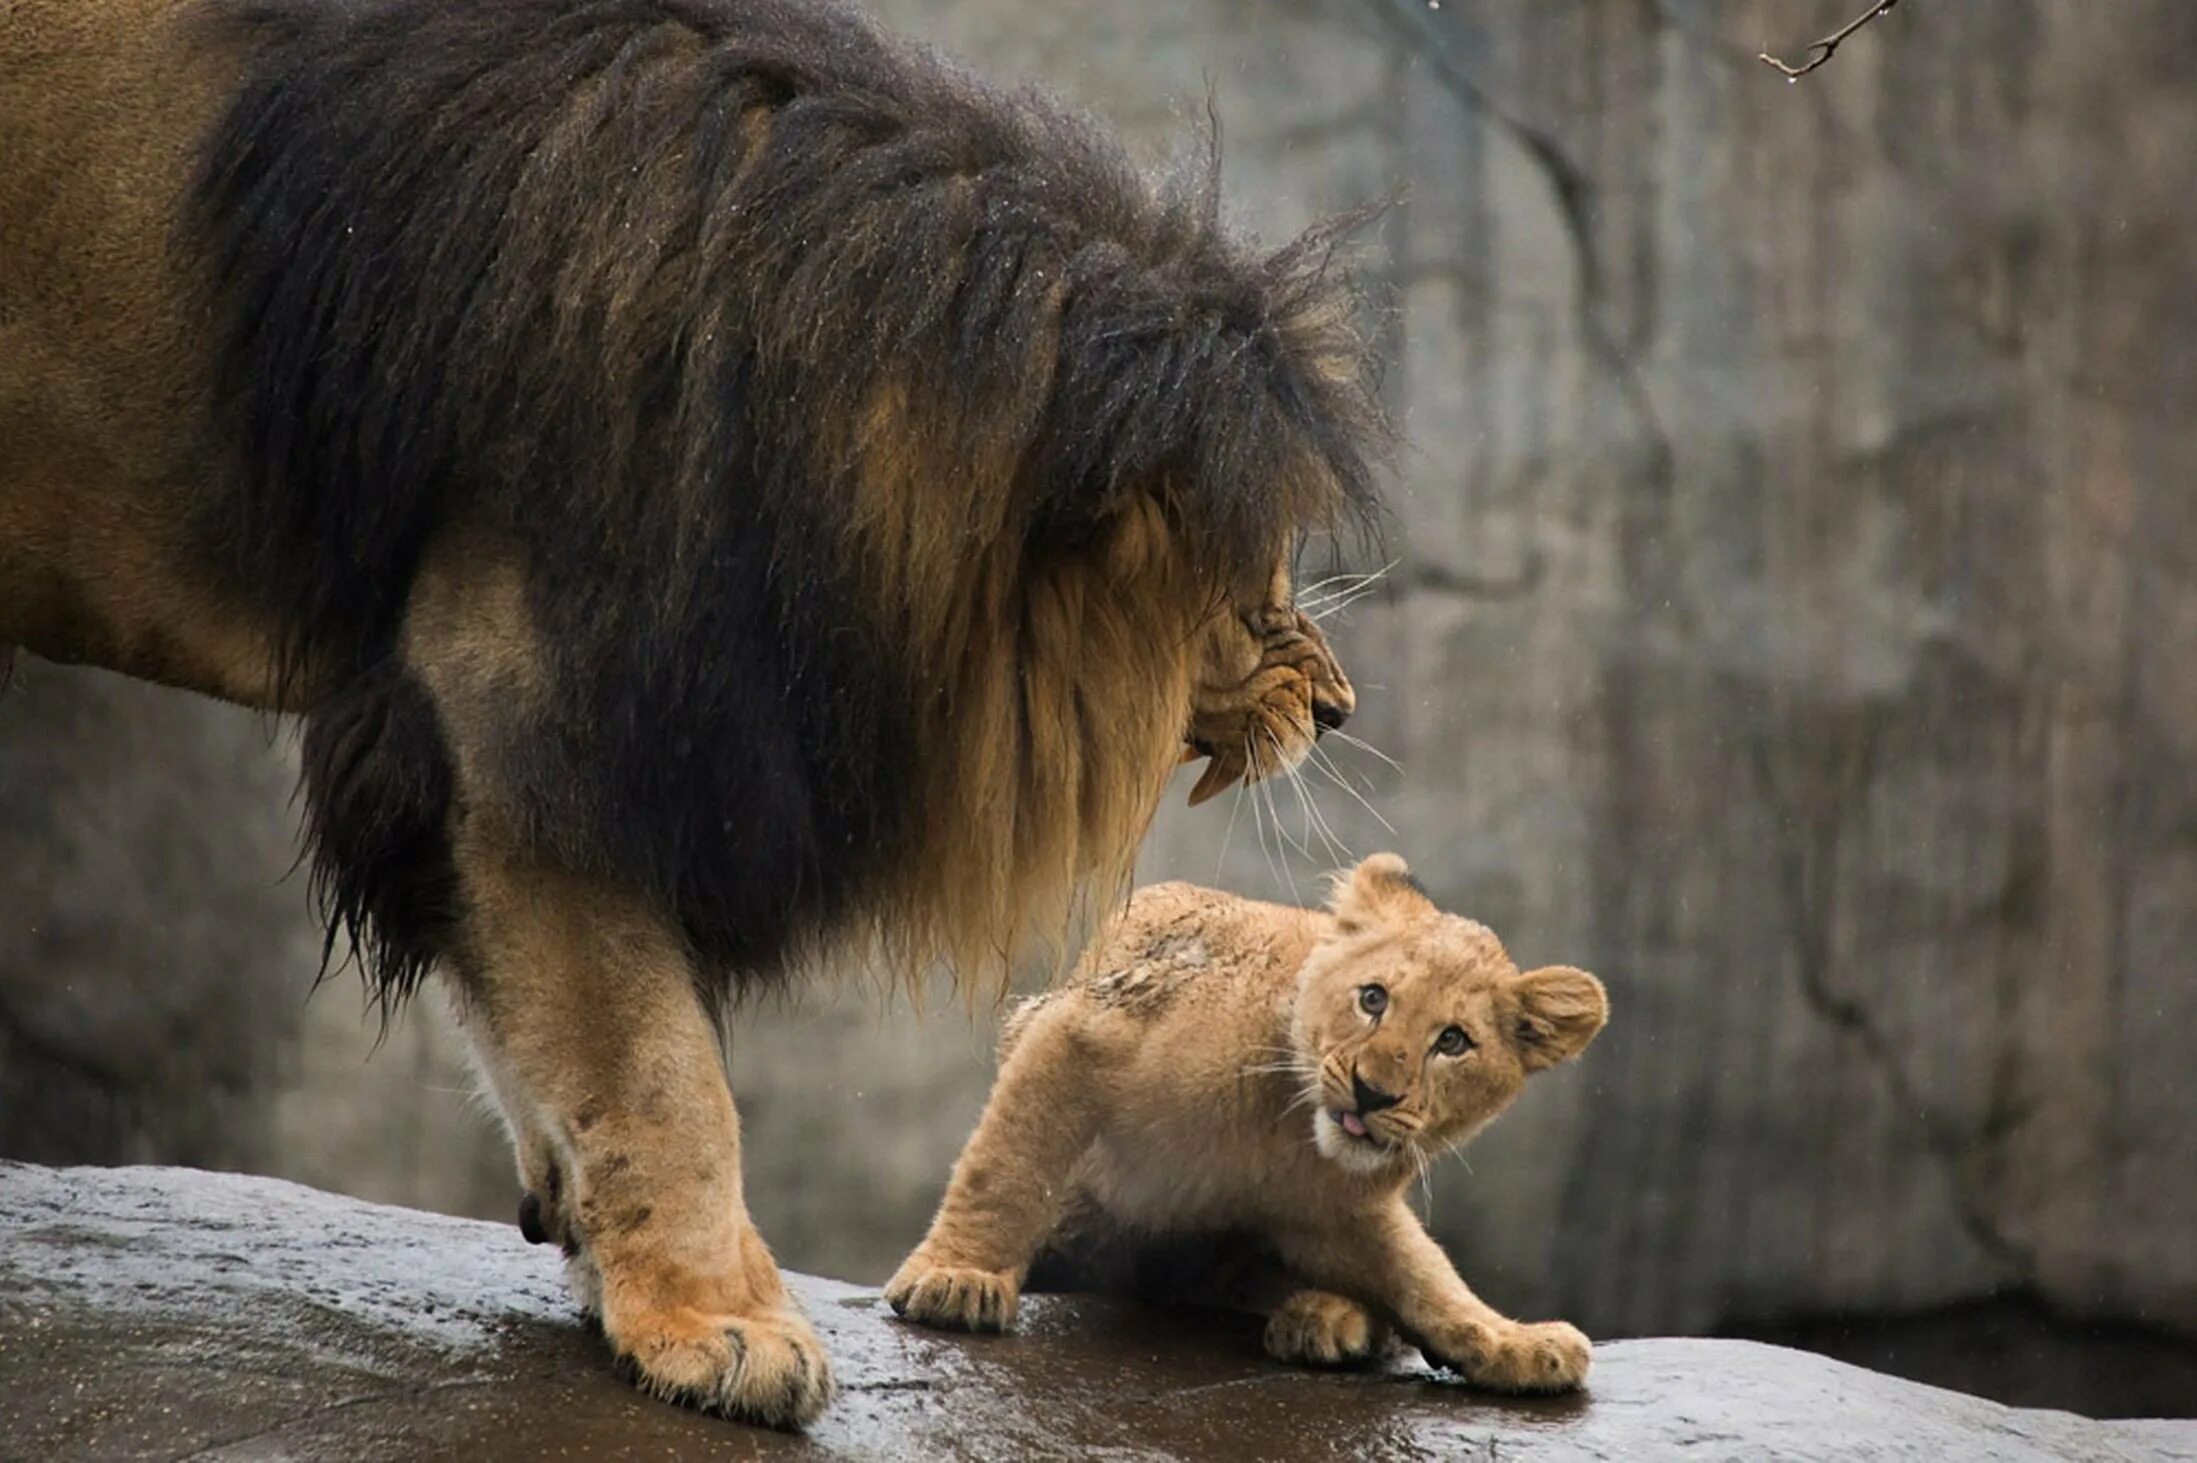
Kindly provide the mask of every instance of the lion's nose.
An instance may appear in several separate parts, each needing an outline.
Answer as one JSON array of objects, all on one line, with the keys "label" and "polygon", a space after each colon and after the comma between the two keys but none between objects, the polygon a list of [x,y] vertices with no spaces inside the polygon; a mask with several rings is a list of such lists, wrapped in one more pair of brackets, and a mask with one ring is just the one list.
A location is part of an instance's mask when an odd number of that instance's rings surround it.
[{"label": "lion's nose", "polygon": [[1312,707],[1312,718],[1315,724],[1315,740],[1329,731],[1341,728],[1348,719],[1348,711],[1339,704],[1327,702],[1315,702]]}]

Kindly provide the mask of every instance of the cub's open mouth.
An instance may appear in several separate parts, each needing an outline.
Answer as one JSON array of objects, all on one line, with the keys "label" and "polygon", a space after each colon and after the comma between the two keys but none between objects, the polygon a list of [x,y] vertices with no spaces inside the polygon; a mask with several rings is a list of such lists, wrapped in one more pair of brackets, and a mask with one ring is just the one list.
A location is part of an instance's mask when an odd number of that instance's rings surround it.
[{"label": "cub's open mouth", "polygon": [[1338,1109],[1331,1112],[1330,1116],[1341,1129],[1353,1138],[1375,1147],[1386,1148],[1390,1146],[1386,1141],[1373,1134],[1357,1112]]}]

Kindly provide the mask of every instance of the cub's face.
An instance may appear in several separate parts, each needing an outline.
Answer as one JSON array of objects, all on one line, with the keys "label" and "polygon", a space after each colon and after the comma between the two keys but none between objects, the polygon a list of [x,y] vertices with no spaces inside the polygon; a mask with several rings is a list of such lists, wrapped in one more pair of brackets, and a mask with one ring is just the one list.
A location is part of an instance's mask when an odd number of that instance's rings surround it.
[{"label": "cub's face", "polygon": [[1252,783],[1300,764],[1319,735],[1341,726],[1355,709],[1354,691],[1315,623],[1296,608],[1286,560],[1253,591],[1217,614],[1203,627],[1199,674],[1194,688],[1185,759],[1211,758],[1188,799],[1195,806],[1241,780]]},{"label": "cub's face", "polygon": [[1531,1074],[1578,1055],[1607,1021],[1606,992],[1593,976],[1564,966],[1520,972],[1492,933],[1476,923],[1438,911],[1413,882],[1401,858],[1386,853],[1367,859],[1340,882],[1333,904],[1336,928],[1312,952],[1301,971],[1292,1040],[1311,1087],[1315,1144],[1323,1155],[1352,1171],[1369,1173],[1420,1165],[1466,1140],[1510,1104]]}]

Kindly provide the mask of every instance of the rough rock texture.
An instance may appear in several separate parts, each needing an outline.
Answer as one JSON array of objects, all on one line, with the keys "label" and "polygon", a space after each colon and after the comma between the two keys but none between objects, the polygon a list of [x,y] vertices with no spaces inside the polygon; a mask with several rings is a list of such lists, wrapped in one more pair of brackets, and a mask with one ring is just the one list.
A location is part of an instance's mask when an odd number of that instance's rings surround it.
[{"label": "rough rock texture", "polygon": [[[1849,19],[1855,0],[1474,0],[1119,0],[1103,5],[877,0],[885,18],[998,74],[1056,86],[1155,150],[1192,138],[1209,77],[1227,130],[1226,185],[1238,216],[1271,236],[1405,182],[1412,197],[1368,243],[1371,267],[1395,291],[1390,388],[1410,438],[1389,589],[1339,623],[1364,706],[1352,728],[1404,766],[1325,743],[1397,832],[1318,779],[1329,822],[1353,849],[1402,848],[1442,898],[1495,924],[1524,958],[1588,964],[1612,987],[1614,1023],[1581,1067],[1553,1076],[1433,1186],[1434,1225],[1495,1302],[1617,1333],[1692,1330],[1818,1313],[1895,1314],[2015,1290],[2072,1317],[2197,1329],[2197,692],[2197,277],[2194,273],[2197,8],[2184,0],[2024,0],[1901,6],[1795,87],[1755,62]],[[509,1173],[425,1009],[371,1062],[349,987],[297,1010],[313,960],[290,864],[287,771],[254,720],[26,662],[0,709],[0,1142],[15,1154],[232,1162],[441,1208],[509,1213]],[[985,1041],[955,1015],[879,1017],[860,992],[757,1013],[735,1043],[753,1204],[778,1251],[796,1267],[880,1279],[919,1233],[983,1092]],[[1279,849],[1264,809],[1223,803],[1162,818],[1143,872],[1309,895],[1325,855],[1285,787],[1274,804],[1317,857]]]},{"label": "rough rock texture", "polygon": [[1723,1458],[2197,1459],[2197,1423],[2096,1423],[2069,1414],[2018,1411],[1781,1349],[1733,1341],[1634,1341],[1603,1348],[1587,1396],[1533,1401],[1490,1399],[1401,1362],[1387,1372],[1319,1377],[1263,1362],[1251,1327],[1223,1319],[1155,1327],[1149,1312],[1094,1299],[1034,1298],[1024,1328],[1011,1338],[948,1338],[897,1324],[874,1293],[824,1280],[795,1283],[839,1365],[845,1394],[807,1440],[755,1432],[651,1403],[612,1378],[602,1346],[576,1322],[547,1252],[527,1248],[510,1228],[361,1203],[274,1181],[160,1169],[52,1170],[0,1163],[0,1449],[12,1457],[71,1458],[666,1457],[1372,1459],[1440,1457]]}]

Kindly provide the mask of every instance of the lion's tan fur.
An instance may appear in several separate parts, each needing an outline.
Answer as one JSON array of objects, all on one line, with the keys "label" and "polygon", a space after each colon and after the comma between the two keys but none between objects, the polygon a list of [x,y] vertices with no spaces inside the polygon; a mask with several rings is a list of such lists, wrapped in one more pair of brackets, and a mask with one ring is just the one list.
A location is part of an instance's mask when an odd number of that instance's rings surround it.
[{"label": "lion's tan fur", "polygon": [[[238,88],[246,57],[176,0],[13,0],[0,14],[0,669],[17,646],[272,710],[310,710],[330,731],[307,758],[334,777],[374,772],[396,696],[375,675],[416,686],[432,755],[387,777],[431,813],[392,864],[430,931],[395,960],[409,970],[444,957],[462,1019],[513,1133],[522,1178],[569,1255],[576,1290],[651,1390],[766,1423],[813,1419],[831,1388],[816,1336],[788,1301],[742,1202],[737,1118],[719,1056],[719,1018],[688,932],[661,899],[607,870],[558,797],[519,776],[556,708],[574,701],[541,612],[570,602],[562,564],[545,564],[454,494],[402,578],[386,659],[361,667],[314,643],[207,538],[212,512],[251,465],[223,411],[213,345],[223,308],[205,264],[178,233],[202,145]],[[914,747],[918,838],[851,919],[907,975],[942,957],[966,972],[1003,970],[1020,934],[1061,930],[1079,893],[1114,897],[1187,734],[1214,760],[1203,789],[1274,772],[1306,754],[1317,713],[1348,714],[1349,683],[1289,594],[1291,540],[1333,493],[1313,462],[1269,485],[1282,531],[1225,574],[1181,538],[1156,481],[1096,519],[1088,546],[1036,564],[1017,553],[1026,492],[1014,446],[1053,378],[1052,344],[1040,330],[1013,393],[966,420],[932,405],[935,383],[897,379],[843,419],[854,475],[849,523],[872,613],[904,631],[894,675],[937,690],[934,712],[894,731]],[[520,291],[557,281],[540,352],[619,383],[681,324],[697,342],[737,321],[666,318],[680,271],[650,268],[628,239],[648,234],[675,158],[637,169],[617,198],[574,200],[567,230],[515,230],[489,284]],[[1338,384],[1360,370],[1328,296],[1275,327],[1311,376]],[[635,417],[590,450],[663,467],[667,494],[718,481],[678,458],[715,440],[647,441]],[[532,159],[547,175],[568,159],[591,110],[578,95]],[[671,621],[703,545],[678,542],[660,577]],[[771,117],[758,108],[736,122],[749,159],[768,141]],[[354,694],[367,709],[354,727],[326,711]],[[486,455],[520,450],[483,428]]]},{"label": "lion's tan fur", "polygon": [[[1586,1338],[1565,1324],[1519,1325],[1478,1301],[1410,1210],[1406,1191],[1426,1163],[1497,1117],[1533,1073],[1577,1055],[1605,1023],[1606,998],[1594,978],[1563,966],[1521,973],[1488,930],[1429,904],[1394,855],[1375,855],[1345,877],[1328,911],[1276,907],[1179,884],[1142,890],[1069,987],[1022,1007],[1003,1031],[1000,1078],[929,1233],[886,1291],[911,1319],[992,1330],[1010,1322],[1025,1273],[1070,1213],[1095,1212],[1124,1235],[1249,1234],[1270,1242],[1300,1287],[1272,1310],[1267,1344],[1285,1359],[1330,1363],[1369,1355],[1392,1324],[1435,1359],[1486,1385],[1513,1390],[1555,1390],[1579,1384],[1590,1358]],[[1356,1112],[1353,1078],[1398,1100],[1364,1114],[1371,1136],[1356,1140],[1331,1127],[1336,1112]],[[1433,1044],[1453,1024],[1474,1042],[1461,1055],[1442,1056]],[[1360,992],[1378,983],[1388,1003],[1377,1020],[1360,1009]]]},{"label": "lion's tan fur", "polygon": [[186,520],[207,485],[229,467],[202,426],[211,387],[203,344],[209,309],[203,289],[170,249],[174,222],[195,161],[195,147],[234,82],[217,56],[195,70],[175,67],[177,7],[134,0],[19,0],[0,21],[0,251],[0,598],[0,642],[258,705],[268,702],[269,631],[231,588],[212,581],[192,562]]}]

